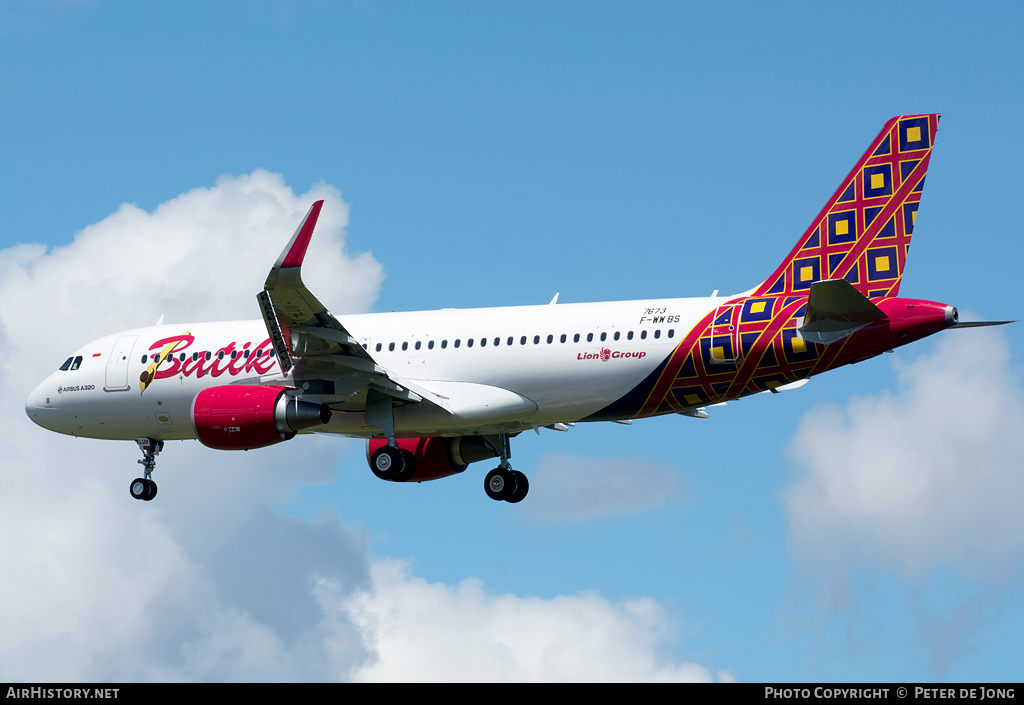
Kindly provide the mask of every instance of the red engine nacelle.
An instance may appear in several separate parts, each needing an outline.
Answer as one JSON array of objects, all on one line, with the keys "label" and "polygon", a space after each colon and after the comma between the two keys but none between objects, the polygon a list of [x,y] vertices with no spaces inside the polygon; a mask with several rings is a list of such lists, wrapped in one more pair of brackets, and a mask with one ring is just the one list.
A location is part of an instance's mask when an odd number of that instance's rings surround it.
[{"label": "red engine nacelle", "polygon": [[194,399],[191,412],[193,426],[200,441],[208,447],[224,450],[244,450],[264,447],[292,438],[297,431],[327,423],[331,417],[331,410],[325,405],[301,401],[297,397],[286,394],[287,388],[279,386],[239,385],[223,385],[202,390]]},{"label": "red engine nacelle", "polygon": [[[402,450],[407,462],[413,464],[413,473],[404,473],[407,481],[424,481],[437,479],[459,473],[465,470],[469,463],[499,456],[497,451],[493,450],[479,435],[451,438],[431,437],[425,438],[397,439],[398,446]],[[366,454],[368,463],[375,451],[385,445],[386,439],[370,439],[367,444]]]}]

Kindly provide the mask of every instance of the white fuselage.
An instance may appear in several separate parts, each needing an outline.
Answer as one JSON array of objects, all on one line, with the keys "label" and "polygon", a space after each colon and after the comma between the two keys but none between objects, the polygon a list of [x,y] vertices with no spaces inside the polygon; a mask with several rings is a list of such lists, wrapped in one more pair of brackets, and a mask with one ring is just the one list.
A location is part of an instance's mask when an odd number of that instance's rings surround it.
[{"label": "white fuselage", "polygon": [[[367,314],[338,316],[338,320],[364,347],[377,364],[447,400],[447,412],[432,404],[410,403],[395,409],[395,427],[400,435],[461,435],[502,427],[511,430],[584,419],[628,393],[664,361],[691,328],[725,298],[692,298],[659,300]],[[33,391],[26,403],[26,411],[35,423],[52,430],[78,436],[109,439],[181,439],[197,437],[190,418],[195,395],[206,387],[236,383],[277,383],[303,390],[303,381],[283,374],[271,348],[263,320],[142,327],[100,339],[80,348],[71,358],[82,358],[77,368],[55,371]],[[379,435],[380,429],[367,425],[361,411],[338,410],[329,424],[310,431],[360,436]],[[337,387],[333,395],[311,387],[302,396],[312,401],[340,405],[363,384],[332,372],[323,377]],[[140,379],[159,353],[155,378],[141,390]],[[167,340],[182,339],[168,352]]]}]

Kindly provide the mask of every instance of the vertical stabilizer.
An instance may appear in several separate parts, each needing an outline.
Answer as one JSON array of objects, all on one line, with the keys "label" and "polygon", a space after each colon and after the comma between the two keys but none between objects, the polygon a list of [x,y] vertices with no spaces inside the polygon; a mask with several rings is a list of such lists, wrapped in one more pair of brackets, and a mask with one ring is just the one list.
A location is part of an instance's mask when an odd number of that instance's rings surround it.
[{"label": "vertical stabilizer", "polygon": [[815,281],[843,278],[866,296],[873,298],[898,294],[940,114],[897,116],[889,120],[786,258],[769,278],[755,290],[755,295],[785,294],[806,295]]}]

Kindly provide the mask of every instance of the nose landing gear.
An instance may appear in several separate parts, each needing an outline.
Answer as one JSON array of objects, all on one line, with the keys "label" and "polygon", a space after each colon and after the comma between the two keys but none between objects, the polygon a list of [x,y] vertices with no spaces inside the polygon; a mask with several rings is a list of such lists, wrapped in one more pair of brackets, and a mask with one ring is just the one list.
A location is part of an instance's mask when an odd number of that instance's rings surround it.
[{"label": "nose landing gear", "polygon": [[138,500],[151,501],[157,494],[157,485],[151,478],[152,472],[155,468],[155,456],[161,452],[164,445],[163,441],[143,437],[137,439],[137,443],[144,456],[142,460],[136,461],[144,466],[144,477],[134,479],[130,485],[130,492],[133,498]]}]

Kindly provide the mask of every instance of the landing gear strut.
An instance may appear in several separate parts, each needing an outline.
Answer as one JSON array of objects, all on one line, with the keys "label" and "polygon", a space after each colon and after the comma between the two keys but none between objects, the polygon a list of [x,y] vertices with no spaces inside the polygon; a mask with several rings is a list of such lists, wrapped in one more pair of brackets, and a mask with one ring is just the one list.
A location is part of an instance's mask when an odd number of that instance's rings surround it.
[{"label": "landing gear strut", "polygon": [[488,473],[485,479],[485,492],[492,499],[498,501],[503,500],[512,503],[518,503],[525,498],[529,490],[529,482],[524,474],[511,468],[509,461],[511,453],[508,433],[500,433],[495,444],[490,438],[485,437],[488,443],[498,451],[501,459],[499,467]]},{"label": "landing gear strut", "polygon": [[155,466],[155,456],[161,452],[164,445],[163,441],[144,437],[137,439],[137,443],[144,456],[142,460],[136,461],[144,466],[144,477],[133,480],[130,486],[130,492],[133,498],[140,500],[151,501],[157,494],[157,484],[150,478]]},{"label": "landing gear strut", "polygon": [[370,460],[371,469],[378,478],[389,481],[404,482],[412,478],[416,469],[416,460],[411,452],[400,449],[397,442],[394,427],[393,402],[391,397],[371,388],[367,393],[367,400],[364,416],[367,423],[379,427],[383,432],[387,440],[386,444],[374,452]]}]

